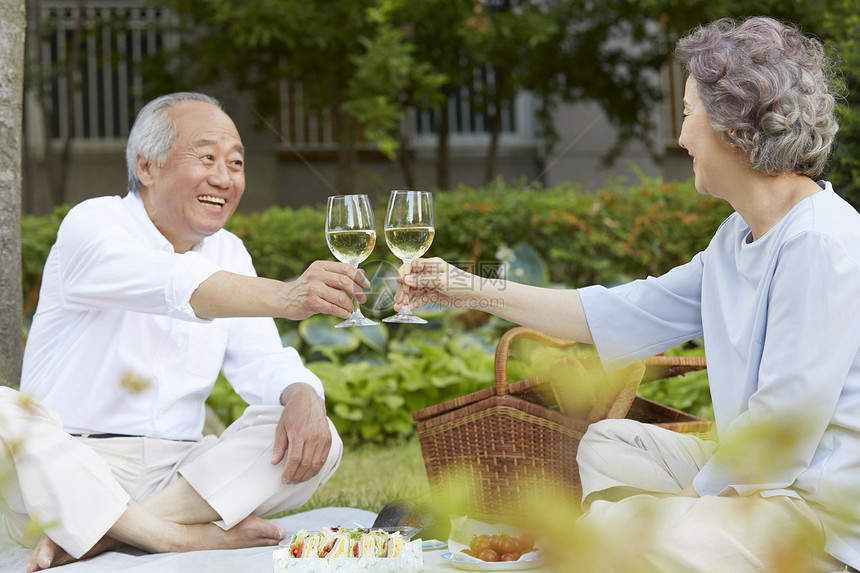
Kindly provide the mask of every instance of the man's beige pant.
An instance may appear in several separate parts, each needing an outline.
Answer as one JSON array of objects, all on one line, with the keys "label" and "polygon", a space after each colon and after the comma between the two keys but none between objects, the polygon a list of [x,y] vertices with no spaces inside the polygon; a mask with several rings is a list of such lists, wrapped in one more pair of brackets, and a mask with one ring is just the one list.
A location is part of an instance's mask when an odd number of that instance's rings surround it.
[{"label": "man's beige pant", "polygon": [[797,572],[833,571],[838,564],[823,555],[823,532],[819,520],[803,500],[785,496],[763,497],[758,495],[746,497],[705,496],[700,498],[676,496],[689,483],[715,450],[715,443],[654,426],[629,420],[605,420],[592,425],[582,439],[577,456],[583,488],[583,508],[587,511],[577,522],[577,535],[593,537],[593,555],[586,556],[591,571],[683,573],[706,572]]},{"label": "man's beige pant", "polygon": [[122,514],[130,500],[142,500],[162,489],[181,474],[223,519],[217,524],[227,530],[249,515],[263,516],[301,506],[335,473],[342,455],[342,442],[330,421],[332,444],[327,461],[319,473],[308,481],[293,485],[281,484],[284,461],[275,466],[270,463],[273,454],[275,430],[282,407],[252,406],[219,437],[207,436],[197,443],[147,438],[75,438],[64,432],[58,414],[13,389],[0,388],[0,491],[3,502],[0,506],[10,535],[25,545],[35,540],[28,533],[28,521],[33,518],[46,530],[54,541],[75,558],[80,557],[100,539]]}]

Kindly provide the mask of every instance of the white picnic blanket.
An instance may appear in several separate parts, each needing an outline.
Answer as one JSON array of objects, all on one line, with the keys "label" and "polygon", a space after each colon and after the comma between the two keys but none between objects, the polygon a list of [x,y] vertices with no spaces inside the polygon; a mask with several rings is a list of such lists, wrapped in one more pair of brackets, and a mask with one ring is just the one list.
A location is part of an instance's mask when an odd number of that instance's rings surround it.
[{"label": "white picnic blanket", "polygon": [[[148,554],[137,550],[111,551],[92,558],[49,569],[49,573],[273,573],[274,568],[272,554],[275,546],[232,550],[215,550],[180,553]],[[326,527],[371,527],[376,518],[376,513],[355,508],[329,507],[304,512],[277,519],[289,534],[303,528],[311,531]],[[24,573],[31,551],[0,536],[0,573]],[[443,545],[437,549],[424,551],[424,573],[457,573],[458,569],[441,557],[447,550],[447,546]],[[532,573],[547,573],[546,569],[534,569]]]},{"label": "white picnic blanket", "polygon": [[[232,550],[211,550],[180,553],[148,554],[135,550],[107,552],[95,557],[47,570],[51,572],[70,573],[273,573],[273,546]],[[341,525],[348,527],[370,527],[376,518],[376,513],[359,509],[331,507],[313,510],[277,519],[289,534],[303,528],[310,530]],[[24,573],[31,550],[15,545],[7,540],[0,548],[0,573]]]}]

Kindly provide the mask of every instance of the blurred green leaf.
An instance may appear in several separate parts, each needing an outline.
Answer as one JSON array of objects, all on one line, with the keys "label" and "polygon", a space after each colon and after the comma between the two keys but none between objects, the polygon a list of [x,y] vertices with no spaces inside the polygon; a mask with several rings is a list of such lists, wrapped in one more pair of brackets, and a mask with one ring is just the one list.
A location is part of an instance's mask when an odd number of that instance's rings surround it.
[{"label": "blurred green leaf", "polygon": [[338,353],[345,353],[356,349],[362,343],[355,329],[335,328],[333,326],[342,320],[335,317],[324,315],[315,315],[301,322],[298,330],[303,340],[316,350],[325,349]]},{"label": "blurred green leaf", "polygon": [[360,341],[365,344],[373,350],[383,354],[387,346],[388,338],[388,330],[382,325],[373,326],[358,328],[354,329]]}]

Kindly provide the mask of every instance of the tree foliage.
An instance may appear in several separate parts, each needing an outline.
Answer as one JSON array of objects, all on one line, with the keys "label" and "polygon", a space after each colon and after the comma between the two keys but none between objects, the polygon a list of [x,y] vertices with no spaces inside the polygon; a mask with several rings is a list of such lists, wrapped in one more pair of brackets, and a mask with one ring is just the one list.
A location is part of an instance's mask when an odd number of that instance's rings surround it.
[{"label": "tree foliage", "polygon": [[[619,134],[605,159],[611,163],[631,141],[649,142],[654,135],[653,110],[662,97],[659,73],[678,38],[696,26],[720,18],[766,14],[799,25],[804,32],[817,35],[841,56],[845,97],[841,102],[842,129],[837,150],[826,175],[846,197],[856,197],[860,188],[860,161],[856,141],[860,122],[855,113],[860,59],[856,39],[860,22],[860,0],[602,0],[340,0],[263,0],[249,4],[236,0],[162,0],[196,30],[183,47],[184,59],[166,55],[158,69],[175,69],[172,79],[196,85],[226,78],[255,94],[257,108],[263,116],[276,113],[278,102],[277,80],[289,77],[302,83],[306,106],[319,110],[329,105],[337,111],[341,172],[356,169],[355,142],[360,138],[374,143],[389,157],[401,152],[401,163],[410,181],[406,142],[399,130],[405,108],[439,110],[435,127],[438,135],[437,185],[449,188],[447,171],[449,126],[446,101],[462,87],[470,88],[472,108],[484,114],[490,135],[485,178],[494,177],[502,115],[523,89],[537,95],[540,128],[549,148],[556,141],[555,112],[561,104],[588,101],[598,103]],[[487,81],[473,81],[482,73]]]},{"label": "tree foliage", "polygon": [[406,31],[408,41],[414,46],[415,57],[430,64],[444,80],[438,87],[436,95],[422,100],[413,93],[407,94],[409,104],[420,110],[439,110],[435,125],[437,137],[437,187],[448,189],[450,185],[448,172],[450,122],[448,101],[461,88],[472,84],[474,75],[481,62],[479,48],[487,24],[480,11],[480,4],[469,0],[427,0],[419,2],[404,2],[391,14],[393,23]]},{"label": "tree foliage", "polygon": [[153,68],[162,79],[155,91],[165,91],[165,85],[210,85],[222,81],[234,82],[237,87],[254,93],[256,111],[263,117],[276,115],[280,101],[279,82],[286,79],[301,85],[304,108],[323,112],[330,108],[333,112],[332,131],[338,136],[338,189],[346,194],[356,189],[357,143],[363,138],[375,144],[386,155],[393,157],[399,144],[399,125],[409,93],[414,101],[435,91],[445,78],[413,56],[414,47],[406,41],[404,31],[390,24],[390,13],[401,6],[406,0],[330,0],[311,2],[300,0],[270,0],[248,3],[238,0],[165,0],[165,4],[179,15],[182,29],[195,31],[183,35],[184,41],[177,53],[164,52]]},{"label": "tree foliage", "polygon": [[[540,97],[542,128],[551,144],[554,136],[553,113],[561,102],[592,100],[598,102],[619,130],[618,144],[611,150],[614,157],[630,139],[648,139],[653,132],[647,113],[660,98],[658,73],[668,53],[664,33],[634,1],[610,0],[595,3],[585,0],[351,0],[335,1],[268,0],[246,4],[237,0],[163,0],[165,4],[180,15],[186,39],[178,55],[166,53],[153,69],[171,84],[198,85],[228,79],[255,94],[257,108],[264,116],[276,113],[278,103],[277,80],[288,77],[301,82],[307,107],[321,109],[329,105],[340,114],[336,127],[342,152],[353,148],[359,131],[391,158],[403,142],[398,136],[401,118],[407,106],[425,109],[441,108],[439,125],[440,145],[439,185],[447,188],[447,121],[445,101],[460,87],[472,87],[472,107],[485,114],[490,136],[486,173],[488,180],[494,176],[502,116],[522,90],[531,90]],[[473,82],[475,74],[486,74],[487,81]],[[355,165],[343,162],[344,170]]]},{"label": "tree foliage", "polygon": [[860,210],[860,42],[860,3],[856,0],[838,0],[823,16],[822,33],[826,34],[841,60],[843,91],[844,96],[840,101],[839,108],[841,117],[836,149],[831,161],[828,176],[837,191]]},{"label": "tree foliage", "polygon": [[796,25],[806,34],[818,37],[830,51],[841,72],[835,74],[834,90],[838,95],[838,110],[840,117],[840,129],[835,150],[828,167],[822,177],[831,181],[836,191],[851,202],[856,207],[860,207],[860,111],[860,43],[860,0],[642,0],[650,15],[665,25],[670,40],[674,40],[697,25],[723,17],[741,18],[758,15],[767,15]]}]

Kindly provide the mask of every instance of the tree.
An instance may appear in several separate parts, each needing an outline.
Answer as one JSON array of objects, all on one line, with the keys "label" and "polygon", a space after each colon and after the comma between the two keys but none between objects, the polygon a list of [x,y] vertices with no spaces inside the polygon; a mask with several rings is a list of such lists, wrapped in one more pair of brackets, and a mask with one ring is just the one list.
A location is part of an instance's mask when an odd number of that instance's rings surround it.
[{"label": "tree", "polygon": [[473,76],[483,59],[480,54],[486,33],[486,16],[479,0],[423,0],[403,3],[397,11],[392,14],[395,23],[410,31],[407,37],[414,47],[415,58],[431,66],[444,79],[437,87],[436,97],[418,97],[414,94],[409,94],[408,103],[417,109],[438,111],[435,127],[437,139],[436,164],[436,186],[442,189],[450,188],[449,169],[449,144],[450,132],[449,101],[461,87],[472,85]]},{"label": "tree", "polygon": [[834,90],[838,95],[838,111],[840,118],[840,126],[833,155],[823,176],[832,182],[836,191],[856,207],[860,209],[860,45],[857,40],[860,29],[860,0],[748,0],[641,0],[652,17],[661,21],[668,31],[669,39],[673,41],[696,25],[722,17],[740,17],[763,14],[797,25],[804,33],[820,38],[831,51],[842,71],[836,75]]},{"label": "tree", "polygon": [[[72,140],[75,129],[74,114],[68,113],[65,118],[65,123],[59,135],[59,145],[55,145],[51,119],[58,115],[54,102],[64,100],[67,109],[73,109],[75,96],[80,91],[81,77],[81,60],[85,30],[86,0],[76,0],[75,24],[62,52],[68,54],[58,69],[46,69],[37,56],[28,62],[28,81],[33,83],[37,101],[35,112],[41,115],[42,132],[42,166],[46,172],[51,199],[54,206],[62,205],[67,201],[68,175],[71,156]],[[48,23],[48,30],[43,30],[44,24],[41,20],[41,0],[27,0],[33,28],[28,36],[29,42],[33,44],[30,53],[38,54],[41,48],[40,43],[44,33],[49,34],[53,32],[52,23]],[[66,78],[65,87],[61,93],[55,93],[51,83],[59,76]]]},{"label": "tree", "polygon": [[840,118],[840,130],[837,135],[837,145],[831,161],[827,178],[831,181],[838,193],[849,201],[856,209],[860,210],[860,45],[856,40],[860,35],[860,0],[842,0],[837,2],[824,15],[822,26],[822,34],[826,36],[843,63],[841,80],[844,84],[841,92],[843,96],[839,102]]},{"label": "tree", "polygon": [[[159,2],[181,17],[177,26],[183,40],[178,52],[163,51],[145,73],[151,94],[225,84],[253,94],[260,117],[275,117],[279,111],[282,80],[301,87],[304,108],[331,115],[330,131],[337,136],[337,190],[345,193],[357,191],[359,148],[370,142],[390,158],[398,157],[406,181],[413,181],[406,131],[399,130],[405,109],[433,110],[437,140],[437,187],[449,188],[449,134],[448,99],[465,88],[472,90],[472,109],[485,114],[489,140],[484,179],[495,177],[503,114],[524,89],[534,94],[539,106],[537,115],[548,149],[556,142],[555,111],[563,104],[587,101],[598,103],[618,134],[604,161],[611,163],[632,140],[651,142],[654,132],[652,111],[663,96],[658,73],[670,55],[674,41],[694,26],[724,16],[767,14],[799,24],[839,49],[846,61],[845,80],[849,90],[841,108],[843,121],[829,175],[842,193],[860,194],[860,162],[853,143],[860,127],[853,95],[860,76],[855,37],[860,0],[526,0],[262,0],[163,0]],[[480,88],[472,79],[479,73],[488,78]]]},{"label": "tree", "polygon": [[667,61],[669,50],[666,34],[649,15],[640,2],[617,0],[594,2],[579,0],[554,0],[545,3],[545,12],[537,25],[546,30],[541,41],[526,43],[527,49],[521,59],[520,85],[537,95],[540,102],[538,117],[547,144],[550,149],[557,139],[554,113],[562,103],[590,101],[598,104],[617,131],[616,139],[604,158],[604,163],[611,164],[629,143],[636,140],[648,143],[653,138],[654,128],[651,111],[663,97],[658,74]]},{"label": "tree", "polygon": [[375,144],[392,159],[398,147],[397,134],[404,108],[405,92],[418,93],[431,89],[442,79],[415,59],[402,31],[388,24],[388,14],[406,0],[329,0],[314,2],[302,0],[270,0],[248,3],[237,0],[164,0],[164,4],[182,17],[183,43],[177,53],[164,53],[153,69],[174,73],[162,77],[171,87],[213,85],[222,79],[254,94],[256,108],[262,116],[273,116],[279,111],[278,87],[280,80],[288,79],[294,85],[300,84],[305,108],[323,112],[332,109],[332,131],[337,137],[337,190],[343,194],[357,191],[358,144],[363,139]]},{"label": "tree", "polygon": [[[415,27],[416,54],[449,78],[442,88],[445,99],[461,87],[473,85],[472,77],[477,71],[487,78],[476,89],[472,100],[473,108],[485,114],[489,138],[485,167],[485,181],[489,183],[496,175],[503,114],[510,108],[521,91],[528,90],[537,96],[540,108],[537,115],[550,148],[556,139],[554,112],[562,102],[594,101],[601,105],[609,120],[618,128],[619,136],[607,159],[614,159],[631,139],[650,139],[653,130],[646,113],[661,97],[657,73],[665,63],[668,52],[666,35],[637,3],[626,0],[606,0],[599,2],[584,0],[426,0],[411,3],[401,16]],[[439,187],[447,187],[447,107],[443,105],[436,131],[439,139]]]},{"label": "tree", "polygon": [[406,0],[385,0],[368,10],[368,19],[376,24],[375,36],[359,38],[364,49],[352,57],[356,72],[349,82],[350,99],[342,105],[344,110],[352,115],[363,126],[365,139],[374,143],[390,159],[399,153],[400,163],[407,185],[411,188],[415,186],[414,177],[411,170],[409,149],[402,123],[407,107],[422,107],[439,104],[440,99],[438,90],[447,80],[445,74],[435,71],[431,65],[417,57],[415,44],[406,38],[414,33],[414,28],[402,27],[391,21],[391,14],[407,4]]},{"label": "tree", "polygon": [[21,162],[25,12],[24,0],[0,0],[0,130],[3,134],[3,144],[0,148],[0,385],[16,386],[20,383],[22,348],[22,286],[20,221],[21,213]]}]

